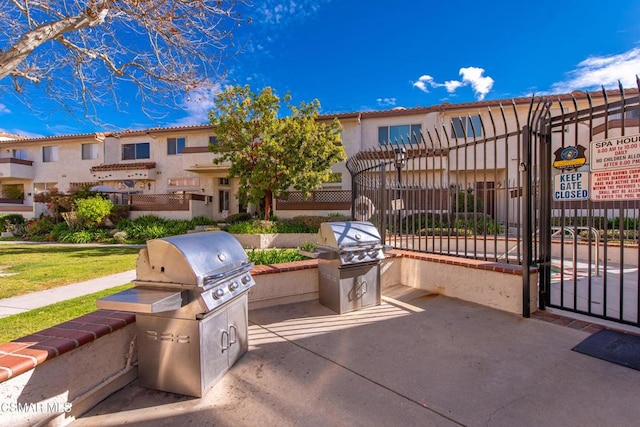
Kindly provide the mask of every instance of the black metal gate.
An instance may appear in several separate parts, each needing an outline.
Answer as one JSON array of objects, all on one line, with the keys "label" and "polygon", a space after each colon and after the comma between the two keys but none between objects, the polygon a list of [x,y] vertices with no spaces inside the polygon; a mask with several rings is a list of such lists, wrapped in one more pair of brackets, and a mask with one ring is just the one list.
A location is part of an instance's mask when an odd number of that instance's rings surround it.
[{"label": "black metal gate", "polygon": [[[640,157],[640,140],[640,111],[638,90],[625,90],[621,87],[615,91],[605,91],[595,94],[573,94],[568,97],[548,100],[540,104],[540,114],[531,124],[529,145],[534,153],[533,163],[532,191],[539,193],[533,198],[532,221],[533,226],[532,259],[540,268],[540,308],[552,307],[640,327],[640,304],[639,277],[640,255],[638,246],[640,199]],[[589,184],[588,193],[582,192],[585,182]]]},{"label": "black metal gate", "polygon": [[[532,266],[539,266],[539,283],[529,283],[529,275],[523,275],[523,314],[529,316],[529,288],[538,285],[540,308],[554,307],[639,326],[640,297],[638,292],[640,257],[638,248],[640,193],[626,201],[576,200],[569,189],[568,198],[557,199],[554,194],[554,180],[559,173],[581,172],[587,177],[591,166],[586,159],[591,142],[640,134],[638,89],[617,90],[512,100],[509,104],[483,103],[462,117],[440,112],[440,125],[357,154],[348,160],[347,166],[352,176],[352,214],[355,219],[367,219],[375,223],[386,243],[397,248],[523,265],[525,271]],[[566,151],[569,158],[558,163],[554,157]],[[640,189],[640,171],[635,185]],[[572,158],[585,158],[582,164]]]}]

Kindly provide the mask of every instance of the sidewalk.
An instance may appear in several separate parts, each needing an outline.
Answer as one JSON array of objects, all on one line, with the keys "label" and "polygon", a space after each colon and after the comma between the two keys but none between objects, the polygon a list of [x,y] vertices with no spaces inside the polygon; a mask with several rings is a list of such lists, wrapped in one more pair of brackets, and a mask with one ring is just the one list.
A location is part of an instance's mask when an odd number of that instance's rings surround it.
[{"label": "sidewalk", "polygon": [[129,283],[135,279],[136,275],[136,270],[130,270],[128,271],[86,281],[19,296],[4,299],[0,299],[0,318],[6,317],[81,296]]}]

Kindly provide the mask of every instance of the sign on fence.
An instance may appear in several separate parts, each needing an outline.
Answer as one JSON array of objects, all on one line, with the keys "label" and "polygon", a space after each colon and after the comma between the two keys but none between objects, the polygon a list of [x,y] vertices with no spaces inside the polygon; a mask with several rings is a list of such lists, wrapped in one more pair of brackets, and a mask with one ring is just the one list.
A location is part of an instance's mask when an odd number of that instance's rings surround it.
[{"label": "sign on fence", "polygon": [[554,176],[554,186],[553,197],[554,201],[562,201],[585,200],[589,199],[589,173],[585,171],[580,171],[578,172],[563,173]]},{"label": "sign on fence", "polygon": [[622,136],[599,141],[593,141],[590,145],[590,167],[591,171],[608,170],[635,167],[640,167],[640,135],[634,135],[632,136]]},{"label": "sign on fence", "polygon": [[610,201],[633,200],[640,199],[640,168],[616,170],[607,171],[592,172],[591,177],[591,199],[594,201]]},{"label": "sign on fence", "polygon": [[590,183],[591,201],[617,201],[640,200],[640,133],[639,135],[621,136],[598,141],[592,141],[590,145],[590,166],[591,176]]}]

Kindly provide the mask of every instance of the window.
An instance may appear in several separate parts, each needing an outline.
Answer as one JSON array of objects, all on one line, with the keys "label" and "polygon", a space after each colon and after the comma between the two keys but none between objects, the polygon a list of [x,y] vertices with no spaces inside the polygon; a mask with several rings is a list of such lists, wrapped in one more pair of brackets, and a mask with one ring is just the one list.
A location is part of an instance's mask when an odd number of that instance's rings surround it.
[{"label": "window", "polygon": [[28,160],[27,155],[27,150],[25,149],[13,149],[12,152],[12,157],[16,159],[24,160]]},{"label": "window", "polygon": [[58,161],[58,147],[56,146],[45,146],[42,151],[43,155],[43,162],[54,162]]},{"label": "window", "polygon": [[219,185],[224,186],[226,186],[230,184],[229,178],[219,178]]},{"label": "window", "polygon": [[451,138],[465,138],[482,137],[482,129],[481,120],[479,114],[474,116],[464,117],[456,117],[451,119]]},{"label": "window", "polygon": [[186,146],[186,138],[183,137],[179,138],[167,138],[167,154],[170,155],[181,154]]},{"label": "window", "polygon": [[98,159],[98,144],[96,143],[85,143],[87,144],[82,144],[82,160]]},{"label": "window", "polygon": [[209,144],[214,145],[215,145],[219,142],[217,142],[217,137],[215,136],[210,136],[209,139]]},{"label": "window", "polygon": [[171,187],[199,187],[199,178],[169,178],[168,181],[168,186]]},{"label": "window", "polygon": [[227,190],[220,190],[219,193],[219,212],[221,213],[226,211],[227,212],[229,211],[230,201],[230,192]]},{"label": "window", "polygon": [[57,182],[39,182],[41,183],[36,182],[35,184],[34,182],[34,193],[39,194],[47,192],[55,192],[58,190],[58,186]]},{"label": "window", "polygon": [[[640,117],[640,110],[636,109],[637,110],[630,110],[625,113],[625,118],[636,118]],[[619,120],[623,117],[621,113],[615,113],[617,114],[613,114],[609,115],[609,119],[612,120]]]},{"label": "window", "polygon": [[395,144],[410,143],[411,141],[420,140],[421,126],[420,124],[414,124],[410,125],[403,125],[379,127],[379,145]]},{"label": "window", "polygon": [[0,188],[0,197],[16,200],[24,200],[24,188],[23,184],[9,184],[7,185],[2,185]]},{"label": "window", "polygon": [[122,160],[150,159],[150,143],[137,143],[135,144],[122,144]]}]

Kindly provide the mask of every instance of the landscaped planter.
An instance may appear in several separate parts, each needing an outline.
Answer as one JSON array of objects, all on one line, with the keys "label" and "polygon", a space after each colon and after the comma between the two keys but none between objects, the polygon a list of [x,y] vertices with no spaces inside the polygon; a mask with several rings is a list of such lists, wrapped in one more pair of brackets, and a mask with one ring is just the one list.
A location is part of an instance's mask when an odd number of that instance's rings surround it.
[{"label": "landscaped planter", "polygon": [[296,248],[308,243],[317,244],[317,234],[313,233],[276,233],[274,234],[232,234],[241,244],[244,248],[255,249],[280,248]]}]

